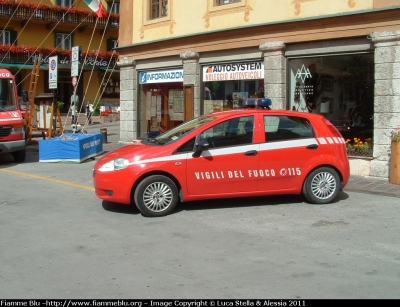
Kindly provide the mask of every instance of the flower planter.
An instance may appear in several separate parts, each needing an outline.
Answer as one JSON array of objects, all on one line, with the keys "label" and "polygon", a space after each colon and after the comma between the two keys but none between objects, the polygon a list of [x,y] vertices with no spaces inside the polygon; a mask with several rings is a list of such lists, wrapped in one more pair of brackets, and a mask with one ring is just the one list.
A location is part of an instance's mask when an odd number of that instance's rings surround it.
[{"label": "flower planter", "polygon": [[100,116],[100,123],[102,124],[112,122],[112,117],[110,116]]},{"label": "flower planter", "polygon": [[348,156],[348,158],[350,166],[350,175],[359,176],[370,176],[371,165],[371,161],[374,159],[372,157],[352,156]]},{"label": "flower planter", "polygon": [[400,142],[396,141],[392,141],[391,144],[391,154],[390,163],[389,178],[389,182],[393,184],[399,184],[400,186]]},{"label": "flower planter", "polygon": [[120,119],[120,114],[110,114],[107,116],[100,116],[100,121],[101,123],[105,123],[119,121]]}]

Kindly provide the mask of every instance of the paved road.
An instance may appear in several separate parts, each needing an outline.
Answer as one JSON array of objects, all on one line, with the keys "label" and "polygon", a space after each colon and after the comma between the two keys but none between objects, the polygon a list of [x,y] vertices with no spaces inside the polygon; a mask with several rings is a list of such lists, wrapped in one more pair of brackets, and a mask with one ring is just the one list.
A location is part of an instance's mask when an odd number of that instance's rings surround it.
[{"label": "paved road", "polygon": [[[271,298],[334,298],[399,298],[400,270],[399,207],[398,198],[349,192],[342,192],[337,202],[322,206],[306,204],[302,198],[294,196],[207,201],[181,204],[173,214],[162,218],[145,218],[135,208],[101,201],[94,196],[91,179],[91,172],[95,159],[82,163],[36,163],[37,152],[31,147],[26,163],[17,165],[0,159],[0,251],[1,255],[0,278],[0,295],[1,299],[33,298],[143,298]],[[108,126],[112,140],[112,127]]]}]

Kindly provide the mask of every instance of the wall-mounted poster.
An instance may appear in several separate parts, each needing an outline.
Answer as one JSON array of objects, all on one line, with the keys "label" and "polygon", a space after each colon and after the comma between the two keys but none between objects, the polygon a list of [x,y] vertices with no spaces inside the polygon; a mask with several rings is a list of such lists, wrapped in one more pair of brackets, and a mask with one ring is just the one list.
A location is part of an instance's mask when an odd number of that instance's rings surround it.
[{"label": "wall-mounted poster", "polygon": [[151,107],[151,99],[152,95],[151,91],[147,91],[149,92],[146,92],[146,98],[145,96],[146,102],[145,100],[146,106],[146,120],[150,120],[151,118],[151,112],[150,114]]},{"label": "wall-mounted poster", "polygon": [[156,116],[157,104],[157,96],[152,96],[151,99],[151,114],[152,118],[154,116]]},{"label": "wall-mounted poster", "polygon": [[183,90],[179,89],[170,89],[168,94],[169,100],[169,112],[170,120],[175,121],[183,121],[184,116],[183,115],[184,110],[183,97]]}]

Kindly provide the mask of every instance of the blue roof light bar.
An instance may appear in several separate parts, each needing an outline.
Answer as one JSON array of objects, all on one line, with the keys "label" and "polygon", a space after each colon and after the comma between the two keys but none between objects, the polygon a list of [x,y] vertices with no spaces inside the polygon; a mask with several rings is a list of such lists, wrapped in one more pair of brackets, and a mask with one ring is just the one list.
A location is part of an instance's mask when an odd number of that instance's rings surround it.
[{"label": "blue roof light bar", "polygon": [[270,107],[272,104],[272,103],[271,99],[267,98],[250,98],[246,99],[240,99],[239,102],[239,107],[242,108],[261,108],[270,109]]}]

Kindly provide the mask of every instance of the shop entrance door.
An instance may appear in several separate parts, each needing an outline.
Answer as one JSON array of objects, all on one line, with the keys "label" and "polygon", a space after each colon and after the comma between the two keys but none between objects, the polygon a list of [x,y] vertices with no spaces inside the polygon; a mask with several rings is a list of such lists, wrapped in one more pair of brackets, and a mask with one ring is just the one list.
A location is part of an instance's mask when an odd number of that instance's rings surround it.
[{"label": "shop entrance door", "polygon": [[193,108],[194,102],[194,92],[193,85],[189,85],[184,87],[184,120],[185,122],[190,120],[194,118],[194,112]]}]

